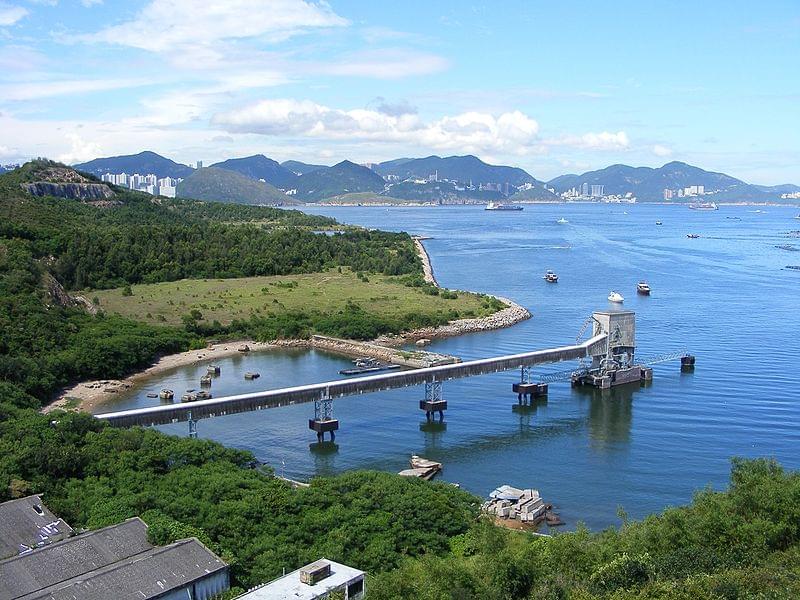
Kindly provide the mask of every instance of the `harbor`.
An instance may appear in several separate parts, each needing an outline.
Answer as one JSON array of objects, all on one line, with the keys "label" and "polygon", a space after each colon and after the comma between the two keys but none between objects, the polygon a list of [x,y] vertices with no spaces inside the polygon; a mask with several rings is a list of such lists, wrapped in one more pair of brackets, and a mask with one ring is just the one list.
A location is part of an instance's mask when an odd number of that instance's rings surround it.
[{"label": "harbor", "polygon": [[[796,226],[791,209],[784,218],[771,207],[768,213],[748,213],[748,207],[722,207],[713,213],[661,206],[627,207],[628,216],[605,206],[561,206],[528,208],[505,222],[510,231],[487,232],[481,208],[391,209],[397,227],[431,236],[425,243],[437,278],[447,287],[485,290],[530,308],[534,316],[509,328],[453,338],[433,339],[425,349],[465,361],[573,343],[589,312],[608,309],[607,292],[617,288],[625,297],[623,307],[636,313],[636,356],[643,361],[667,351],[687,349],[698,357],[694,373],[683,372],[679,360],[653,365],[653,382],[636,382],[603,389],[585,385],[573,386],[568,376],[549,383],[547,395],[530,398],[521,405],[511,386],[522,381],[518,370],[447,382],[443,387],[448,406],[443,422],[428,422],[418,404],[424,397],[423,386],[346,397],[334,403],[335,416],[341,423],[334,442],[318,444],[308,425],[314,405],[303,404],[200,421],[198,435],[253,451],[260,460],[274,464],[286,463],[286,476],[301,481],[354,468],[376,469],[396,473],[409,467],[408,456],[415,454],[445,465],[435,480],[457,483],[483,498],[501,484],[537,489],[545,501],[554,503],[568,530],[582,520],[594,529],[618,523],[617,508],[621,504],[632,518],[689,500],[695,488],[724,485],[731,455],[773,454],[790,467],[795,455],[790,439],[800,418],[789,376],[797,343],[787,330],[759,320],[741,320],[741,314],[761,304],[751,293],[757,286],[771,297],[770,311],[793,319],[795,300],[788,294],[798,274],[785,268],[788,253],[776,248]],[[110,394],[103,411],[156,405],[144,395],[168,387],[177,393],[195,387],[206,370],[204,361],[222,366],[212,386],[214,397],[342,379],[338,372],[366,353],[345,357],[319,349],[292,347],[238,354],[228,356],[205,352],[205,359],[152,378],[136,390]],[[719,386],[719,374],[730,372],[771,390],[770,400]],[[329,211],[338,218],[377,227],[385,212],[353,208]],[[712,322],[696,305],[697,280],[707,282],[716,311]],[[579,367],[576,362],[534,368],[530,382]],[[768,337],[779,342],[769,361],[752,344]],[[164,431],[186,436],[187,423],[160,426]],[[653,288],[650,297],[636,294],[636,285],[643,279]],[[559,283],[551,285],[541,279],[547,268],[559,273]],[[743,281],[735,295],[727,282],[734,277]],[[684,239],[686,230],[703,233],[699,240]],[[246,371],[261,372],[256,382],[243,379]],[[624,230],[611,223],[626,218]],[[570,225],[556,224],[563,215]],[[748,436],[739,434],[747,422]],[[592,491],[612,489],[608,495]]]}]

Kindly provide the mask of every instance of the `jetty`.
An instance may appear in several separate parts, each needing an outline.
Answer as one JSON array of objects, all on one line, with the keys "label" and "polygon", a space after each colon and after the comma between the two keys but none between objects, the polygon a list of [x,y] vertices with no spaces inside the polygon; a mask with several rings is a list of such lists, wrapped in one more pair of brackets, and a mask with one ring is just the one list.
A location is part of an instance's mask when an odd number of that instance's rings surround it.
[{"label": "jetty", "polygon": [[412,455],[410,461],[410,469],[401,470],[398,474],[402,476],[411,477],[415,477],[427,480],[431,479],[442,470],[442,463],[423,458],[416,455]]},{"label": "jetty", "polygon": [[[98,414],[94,416],[116,427],[149,426],[188,421],[190,436],[196,436],[197,420],[303,403],[314,403],[314,414],[307,424],[321,442],[327,432],[333,441],[340,422],[333,415],[333,402],[336,398],[414,386],[424,386],[424,395],[419,401],[419,407],[430,421],[437,413],[440,421],[449,404],[443,393],[443,384],[450,380],[519,369],[522,378],[516,388],[521,404],[524,393],[528,398],[533,390],[518,385],[535,385],[541,394],[544,390],[540,385],[548,381],[531,382],[531,370],[534,366],[565,361],[582,361],[581,366],[567,373],[566,378],[572,380],[573,385],[588,385],[604,389],[619,385],[651,381],[653,372],[651,368],[635,361],[635,314],[631,311],[596,311],[584,324],[579,337],[591,325],[592,335],[585,341],[558,347],[442,365],[370,375],[195,401],[189,405],[169,404]],[[688,354],[672,353],[652,360],[650,364],[680,358],[683,369],[690,370],[694,367],[694,357]],[[558,374],[552,381],[564,379],[564,374]]]}]

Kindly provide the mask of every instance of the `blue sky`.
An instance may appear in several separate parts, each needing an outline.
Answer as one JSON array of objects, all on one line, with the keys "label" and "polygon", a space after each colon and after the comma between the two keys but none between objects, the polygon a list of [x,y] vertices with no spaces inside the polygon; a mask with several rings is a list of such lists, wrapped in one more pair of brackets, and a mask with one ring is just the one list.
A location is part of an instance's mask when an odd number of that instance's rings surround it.
[{"label": "blue sky", "polygon": [[677,159],[762,184],[800,183],[800,6],[798,0],[754,2],[498,2],[376,1],[228,0],[214,3],[189,0],[0,0],[0,163],[41,155],[71,162],[150,149],[185,163],[261,153],[279,160],[375,162],[397,157],[473,153],[488,161],[521,166],[540,179],[622,163],[655,166]]}]

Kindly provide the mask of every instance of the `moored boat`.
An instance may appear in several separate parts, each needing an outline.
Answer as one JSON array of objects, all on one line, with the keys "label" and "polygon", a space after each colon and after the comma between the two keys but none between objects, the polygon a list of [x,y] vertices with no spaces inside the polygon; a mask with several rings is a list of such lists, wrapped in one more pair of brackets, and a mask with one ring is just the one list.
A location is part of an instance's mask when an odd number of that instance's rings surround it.
[{"label": "moored boat", "polygon": [[192,393],[184,393],[181,398],[181,402],[193,402],[197,400],[197,398],[196,394]]},{"label": "moored boat", "polygon": [[485,210],[490,211],[519,211],[524,210],[522,206],[511,204],[504,204],[499,202],[495,202],[491,201],[486,205]]},{"label": "moored boat", "polygon": [[207,375],[203,375],[200,379],[200,385],[203,386],[210,386],[212,383],[212,376],[209,374],[205,374]]},{"label": "moored boat", "polygon": [[174,394],[173,390],[164,388],[166,389],[162,389],[159,393],[159,398],[163,400],[173,400],[174,398]]},{"label": "moored boat", "polygon": [[621,293],[612,290],[608,296],[608,300],[613,303],[620,303],[624,302],[624,298]]},{"label": "moored boat", "polygon": [[641,295],[650,295],[651,291],[649,284],[645,281],[640,281],[637,285],[637,293]]},{"label": "moored boat", "polygon": [[260,373],[256,372],[246,372],[244,375],[244,379],[248,380],[252,380],[256,379],[260,377]]},{"label": "moored boat", "polygon": [[212,375],[220,375],[221,371],[221,370],[220,366],[211,364],[207,366],[207,374]]},{"label": "moored boat", "polygon": [[194,395],[196,400],[204,400],[211,399],[212,395],[210,391],[202,390],[197,392]]}]

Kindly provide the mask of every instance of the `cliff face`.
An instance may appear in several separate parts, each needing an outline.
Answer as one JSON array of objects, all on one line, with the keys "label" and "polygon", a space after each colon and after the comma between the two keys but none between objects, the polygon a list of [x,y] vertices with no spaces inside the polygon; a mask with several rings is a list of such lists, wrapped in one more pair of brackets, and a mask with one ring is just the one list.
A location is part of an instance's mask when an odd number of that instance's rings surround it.
[{"label": "cliff face", "polygon": [[51,196],[79,200],[108,200],[114,197],[114,193],[107,185],[98,183],[58,183],[46,181],[37,181],[39,182],[25,183],[21,184],[22,188],[27,192],[36,196]]}]

